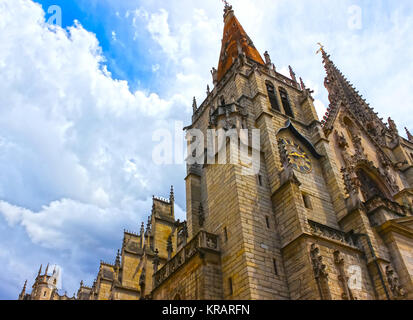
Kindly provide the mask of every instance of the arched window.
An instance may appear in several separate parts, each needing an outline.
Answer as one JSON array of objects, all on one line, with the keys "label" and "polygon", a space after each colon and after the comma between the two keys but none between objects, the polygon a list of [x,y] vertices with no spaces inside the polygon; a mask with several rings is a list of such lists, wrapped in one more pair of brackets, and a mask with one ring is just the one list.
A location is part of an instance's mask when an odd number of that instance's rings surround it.
[{"label": "arched window", "polygon": [[173,300],[180,301],[178,300],[182,300],[180,295],[178,294],[176,294]]},{"label": "arched window", "polygon": [[267,91],[271,106],[271,108],[277,111],[280,111],[280,107],[279,106],[277,97],[275,89],[272,83],[268,82],[266,82]]},{"label": "arched window", "polygon": [[289,99],[287,91],[283,88],[279,88],[279,90],[283,107],[286,115],[290,117],[294,118],[294,116]]},{"label": "arched window", "polygon": [[385,194],[376,181],[374,181],[372,177],[366,173],[363,169],[358,169],[357,172],[357,176],[360,182],[361,186],[361,191],[366,202],[376,196],[381,196],[379,197],[387,198]]}]

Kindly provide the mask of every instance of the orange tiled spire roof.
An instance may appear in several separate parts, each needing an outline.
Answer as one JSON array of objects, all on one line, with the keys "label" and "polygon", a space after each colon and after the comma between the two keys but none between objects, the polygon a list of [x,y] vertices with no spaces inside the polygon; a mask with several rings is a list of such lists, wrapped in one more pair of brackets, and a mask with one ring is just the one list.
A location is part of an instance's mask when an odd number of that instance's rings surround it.
[{"label": "orange tiled spire roof", "polygon": [[231,67],[233,63],[241,51],[247,57],[263,65],[265,64],[261,56],[255,47],[253,43],[235,16],[231,5],[229,5],[225,0],[224,17],[224,30],[223,34],[222,45],[218,67],[218,75],[217,80],[220,81],[225,74]]}]

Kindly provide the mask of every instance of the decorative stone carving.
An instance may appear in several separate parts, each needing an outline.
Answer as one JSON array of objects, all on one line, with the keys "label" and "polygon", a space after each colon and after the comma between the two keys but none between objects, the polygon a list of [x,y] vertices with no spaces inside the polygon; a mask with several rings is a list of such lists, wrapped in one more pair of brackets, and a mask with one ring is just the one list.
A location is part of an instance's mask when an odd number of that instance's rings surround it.
[{"label": "decorative stone carving", "polygon": [[165,281],[169,277],[188,261],[196,254],[199,253],[202,257],[202,251],[206,249],[214,252],[219,253],[219,247],[218,236],[213,234],[208,233],[204,231],[201,231],[183,248],[159,270],[154,271],[154,286],[155,288]]},{"label": "decorative stone carving", "polygon": [[160,262],[159,254],[159,250],[157,249],[156,248],[155,253],[153,260],[153,272],[156,273],[158,269]]},{"label": "decorative stone carving", "polygon": [[394,298],[397,299],[405,297],[407,293],[404,288],[400,285],[398,276],[397,275],[390,265],[386,266],[386,272],[387,280],[388,282]]},{"label": "decorative stone carving", "polygon": [[315,244],[311,244],[310,254],[314,273],[321,299],[324,300],[331,300],[331,296],[329,287],[328,282],[328,274],[326,265],[322,262],[323,258],[320,254],[319,249]]},{"label": "decorative stone carving", "polygon": [[338,279],[343,290],[342,297],[343,300],[355,300],[352,293],[348,285],[349,278],[347,276],[345,272],[344,263],[344,259],[341,254],[338,250],[334,252],[334,262],[339,274],[338,275]]},{"label": "decorative stone carving", "polygon": [[202,228],[204,226],[205,218],[205,216],[202,204],[201,202],[199,209],[199,216],[198,214],[199,226]]},{"label": "decorative stone carving", "polygon": [[340,148],[341,149],[346,150],[349,146],[347,141],[343,133],[338,133],[336,130],[335,132],[335,136],[337,143]]},{"label": "decorative stone carving", "polygon": [[170,260],[173,250],[172,238],[172,234],[170,235],[169,236],[167,240],[167,248],[168,256],[168,260]]},{"label": "decorative stone carving", "polygon": [[357,243],[352,239],[351,235],[339,230],[334,229],[311,220],[308,220],[311,230],[312,233],[319,236],[334,240],[339,241],[345,244],[353,247],[357,247]]}]

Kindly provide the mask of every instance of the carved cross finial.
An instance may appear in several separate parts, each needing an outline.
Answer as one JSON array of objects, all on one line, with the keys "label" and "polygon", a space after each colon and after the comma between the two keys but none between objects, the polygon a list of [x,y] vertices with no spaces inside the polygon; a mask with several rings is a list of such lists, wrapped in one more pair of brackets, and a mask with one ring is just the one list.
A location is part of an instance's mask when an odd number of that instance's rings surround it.
[{"label": "carved cross finial", "polygon": [[317,50],[316,54],[320,53],[318,52],[325,53],[324,48],[324,47],[320,42],[316,43],[321,47]]}]

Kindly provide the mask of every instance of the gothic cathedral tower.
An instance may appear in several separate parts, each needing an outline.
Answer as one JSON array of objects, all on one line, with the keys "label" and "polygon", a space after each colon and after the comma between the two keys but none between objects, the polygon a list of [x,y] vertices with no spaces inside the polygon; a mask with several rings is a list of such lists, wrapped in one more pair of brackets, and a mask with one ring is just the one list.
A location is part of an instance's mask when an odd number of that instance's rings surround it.
[{"label": "gothic cathedral tower", "polygon": [[[413,297],[413,247],[412,188],[412,158],[413,142],[400,137],[392,120],[385,125],[335,67],[324,50],[320,49],[327,72],[326,85],[330,95],[331,106],[323,121],[319,121],[310,92],[296,76],[290,66],[290,79],[277,72],[267,51],[263,59],[237,19],[231,6],[226,5],[224,12],[224,31],[218,69],[212,69],[214,88],[198,108],[194,99],[194,112],[192,123],[186,130],[198,129],[204,134],[206,147],[208,132],[260,129],[260,170],[247,176],[243,170],[248,164],[242,162],[224,164],[196,163],[189,165],[186,179],[188,225],[190,238],[202,230],[219,235],[221,255],[222,299],[387,299]],[[212,157],[209,149],[208,154],[196,157],[204,159]],[[227,161],[233,157],[227,152]]]}]

